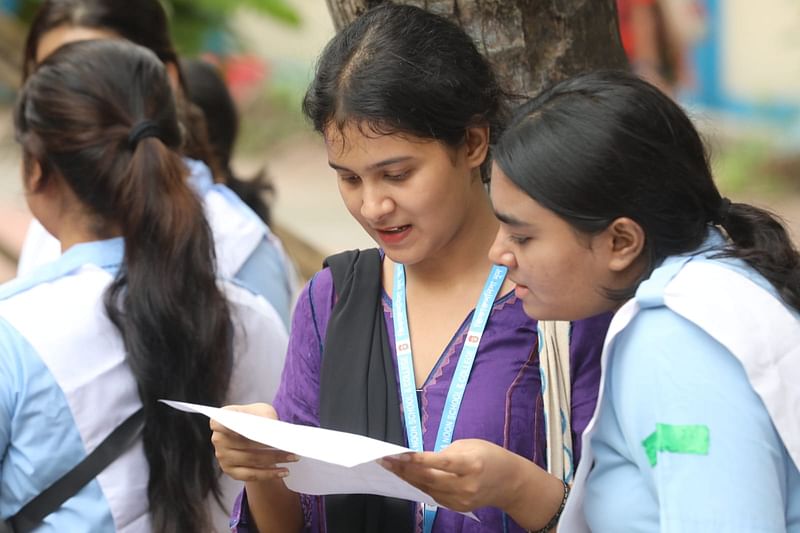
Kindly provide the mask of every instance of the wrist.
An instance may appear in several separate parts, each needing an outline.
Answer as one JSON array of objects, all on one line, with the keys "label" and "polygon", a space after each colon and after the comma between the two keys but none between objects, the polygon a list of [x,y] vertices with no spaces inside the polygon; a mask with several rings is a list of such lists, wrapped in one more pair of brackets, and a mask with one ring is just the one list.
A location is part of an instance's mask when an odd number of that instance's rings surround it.
[{"label": "wrist", "polygon": [[525,464],[518,465],[511,484],[514,488],[507,507],[503,509],[516,523],[534,533],[542,531],[552,531],[559,518],[566,500],[567,485],[560,479],[553,476],[535,464],[525,459],[520,458]]},{"label": "wrist", "polygon": [[545,526],[533,531],[529,530],[529,533],[548,533],[555,532],[559,521],[566,505],[567,499],[570,491],[570,487],[568,483],[562,480],[563,488],[563,493],[562,500],[559,507]]}]

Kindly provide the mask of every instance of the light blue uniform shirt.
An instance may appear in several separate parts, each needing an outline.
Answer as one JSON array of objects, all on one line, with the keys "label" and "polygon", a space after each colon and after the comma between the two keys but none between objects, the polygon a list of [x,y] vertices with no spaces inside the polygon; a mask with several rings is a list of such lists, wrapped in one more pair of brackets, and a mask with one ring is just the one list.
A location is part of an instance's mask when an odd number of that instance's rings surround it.
[{"label": "light blue uniform shirt", "polygon": [[[701,328],[662,305],[653,307],[642,306],[629,325],[617,336],[604,378],[606,390],[591,442],[596,461],[587,481],[583,512],[593,532],[800,532],[800,474],[775,429],[765,405],[754,390],[740,361]],[[642,443],[656,430],[657,424],[708,427],[708,454],[662,452],[656,455],[654,467]],[[775,294],[771,284],[743,263],[731,260],[713,260],[735,270]],[[706,244],[717,248],[723,241],[715,232]]]},{"label": "light blue uniform shirt", "polygon": [[[101,443],[111,431],[142,405],[135,379],[128,365],[121,336],[106,315],[103,296],[124,259],[124,240],[116,239],[75,244],[56,260],[0,287],[0,517],[8,518],[72,468]],[[140,439],[49,517],[37,531],[58,533],[89,532],[147,533],[151,531],[147,490],[149,468]],[[260,401],[270,402],[277,388],[288,341],[286,331],[274,309],[263,298],[238,285],[219,278],[218,285],[228,301],[234,332],[234,357],[225,403],[245,404]],[[241,485],[224,475],[220,480],[222,508],[212,496],[207,502],[217,533],[228,530],[228,513]]]},{"label": "light blue uniform shirt", "polygon": [[[141,406],[135,383],[127,367],[122,342],[107,320],[100,319],[102,307],[96,307],[94,296],[102,293],[120,265],[123,254],[122,238],[74,246],[57,261],[0,287],[0,517],[8,517],[80,462],[118,424]],[[47,518],[37,532],[72,532],[145,531],[149,526],[146,498],[148,468],[140,445],[136,445],[106,472],[92,481]]]}]

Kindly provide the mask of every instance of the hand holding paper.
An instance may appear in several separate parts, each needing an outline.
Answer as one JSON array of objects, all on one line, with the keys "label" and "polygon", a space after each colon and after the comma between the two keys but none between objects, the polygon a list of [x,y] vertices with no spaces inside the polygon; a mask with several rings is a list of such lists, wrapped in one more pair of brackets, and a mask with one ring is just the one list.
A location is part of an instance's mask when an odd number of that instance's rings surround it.
[{"label": "hand holding paper", "polygon": [[[379,465],[376,460],[389,456],[410,452],[407,448],[357,435],[319,428],[296,425],[240,412],[181,402],[161,400],[172,407],[188,412],[204,414],[246,438],[300,456],[299,462],[282,464],[290,473],[285,479],[286,486],[295,492],[316,495],[339,494],[372,494],[403,499],[437,505],[432,497],[414,487]],[[475,518],[470,512],[466,515]]]}]

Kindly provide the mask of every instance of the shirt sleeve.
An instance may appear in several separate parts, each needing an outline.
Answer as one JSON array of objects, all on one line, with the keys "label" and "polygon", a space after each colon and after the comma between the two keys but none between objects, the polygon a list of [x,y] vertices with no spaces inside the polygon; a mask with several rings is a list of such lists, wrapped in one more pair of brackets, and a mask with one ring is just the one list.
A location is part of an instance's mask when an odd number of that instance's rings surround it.
[{"label": "shirt sleeve", "polygon": [[582,435],[592,416],[596,405],[601,374],[600,364],[603,345],[606,333],[613,314],[608,312],[597,316],[573,322],[570,340],[570,375],[572,384],[571,405],[571,423],[573,447],[574,465],[578,464],[581,454]]},{"label": "shirt sleeve", "polygon": [[789,466],[787,453],[762,402],[750,385],[743,367],[729,351],[697,326],[665,308],[643,310],[617,339],[609,369],[609,389],[627,450],[654,494],[662,532],[697,531],[784,531]]}]

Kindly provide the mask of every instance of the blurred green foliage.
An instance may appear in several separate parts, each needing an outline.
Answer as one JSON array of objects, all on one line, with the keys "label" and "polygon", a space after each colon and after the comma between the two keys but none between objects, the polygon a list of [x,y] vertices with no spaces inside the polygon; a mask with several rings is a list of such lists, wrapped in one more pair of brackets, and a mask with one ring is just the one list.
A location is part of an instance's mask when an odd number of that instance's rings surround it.
[{"label": "blurred green foliage", "polygon": [[800,190],[800,157],[796,154],[783,154],[776,150],[774,141],[766,138],[744,136],[739,138],[729,140],[716,150],[711,160],[715,178],[721,190],[727,194],[753,194],[763,196],[779,196]]},{"label": "blurred green foliage", "polygon": [[[302,24],[299,15],[286,0],[161,0],[170,19],[172,35],[179,53],[187,55],[195,55],[204,50],[212,49],[216,52],[221,53],[235,51],[238,45],[235,36],[228,25],[235,10],[243,6],[255,10],[290,26],[296,27]],[[29,22],[42,0],[19,0],[19,15],[23,22]],[[131,9],[135,9],[135,0],[131,0]]]}]

